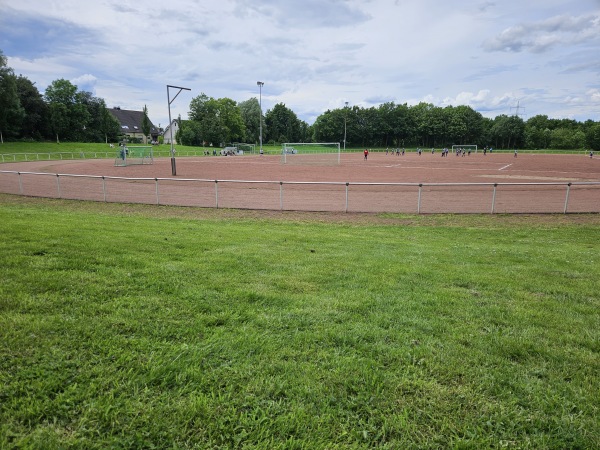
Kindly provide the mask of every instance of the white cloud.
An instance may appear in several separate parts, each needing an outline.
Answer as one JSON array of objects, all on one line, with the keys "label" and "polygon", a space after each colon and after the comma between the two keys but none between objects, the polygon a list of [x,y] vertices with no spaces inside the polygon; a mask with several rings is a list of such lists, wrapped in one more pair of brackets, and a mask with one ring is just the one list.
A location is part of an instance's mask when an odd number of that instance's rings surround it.
[{"label": "white cloud", "polygon": [[487,51],[508,51],[517,52],[528,50],[535,53],[547,51],[554,46],[574,44],[590,40],[598,42],[600,38],[600,13],[595,13],[574,17],[566,14],[535,22],[518,24],[505,29],[498,35],[484,41],[483,48]]},{"label": "white cloud", "polygon": [[90,74],[85,74],[71,80],[70,81],[77,86],[80,91],[86,91],[94,93],[94,88],[97,82],[97,78]]},{"label": "white cloud", "polygon": [[165,125],[168,121],[166,85],[171,84],[192,88],[172,104],[172,115],[186,117],[190,100],[203,92],[214,98],[228,97],[240,102],[258,96],[257,79],[266,82],[261,94],[265,111],[282,102],[310,124],[322,112],[348,103],[368,107],[386,101],[415,104],[423,100],[440,106],[466,104],[488,115],[509,113],[519,98],[531,114],[563,115],[565,98],[582,99],[574,113],[578,118],[600,120],[597,96],[600,46],[598,0],[580,0],[575,3],[564,0],[441,2],[434,0],[209,0],[181,0],[175,4],[152,0],[141,3],[133,0],[64,0],[50,3],[39,0],[30,0],[5,7],[0,18],[0,47],[8,57],[9,65],[35,82],[42,92],[54,79],[66,78],[104,98],[109,106],[140,109],[147,104],[153,121]]},{"label": "white cloud", "polygon": [[598,89],[592,89],[586,92],[589,97],[591,101],[595,103],[599,106],[600,106],[600,90]]}]

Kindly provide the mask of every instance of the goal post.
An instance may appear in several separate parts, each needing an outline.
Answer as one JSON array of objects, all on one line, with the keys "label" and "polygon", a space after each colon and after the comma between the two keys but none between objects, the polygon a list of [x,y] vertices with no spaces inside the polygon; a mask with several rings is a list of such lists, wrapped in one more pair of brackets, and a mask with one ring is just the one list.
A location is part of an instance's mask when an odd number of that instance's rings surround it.
[{"label": "goal post", "polygon": [[464,150],[466,152],[472,152],[477,153],[477,149],[478,149],[477,145],[473,144],[463,144],[459,145],[452,145],[452,153],[456,153],[457,150],[460,151]]},{"label": "goal post", "polygon": [[153,164],[153,146],[122,146],[117,149],[114,166],[127,166],[134,165]]},{"label": "goal post", "polygon": [[338,141],[331,143],[286,143],[282,144],[282,151],[281,164],[287,164],[310,165],[336,165],[340,164],[340,145]]},{"label": "goal post", "polygon": [[244,153],[254,154],[256,152],[255,150],[256,146],[255,144],[243,143],[235,142],[237,143],[233,143],[233,146],[237,147],[237,149],[242,151]]}]

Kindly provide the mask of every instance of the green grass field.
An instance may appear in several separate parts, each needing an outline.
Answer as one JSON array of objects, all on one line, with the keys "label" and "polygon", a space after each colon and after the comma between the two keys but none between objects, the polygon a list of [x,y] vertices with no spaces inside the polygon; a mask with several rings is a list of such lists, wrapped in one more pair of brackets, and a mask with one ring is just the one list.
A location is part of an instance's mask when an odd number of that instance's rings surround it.
[{"label": "green grass field", "polygon": [[[0,162],[28,161],[39,160],[113,158],[117,156],[118,148],[110,148],[108,144],[100,143],[74,143],[66,142],[58,144],[54,142],[6,142],[0,146]],[[205,152],[213,153],[214,147],[197,147],[177,145],[175,147],[177,156],[204,156]],[[587,153],[582,149],[572,150],[518,150],[522,153],[557,153],[582,154]],[[305,146],[298,146],[302,153],[318,153],[323,152],[328,153],[332,151],[331,147]],[[154,157],[170,157],[170,145],[163,144],[158,146],[153,146]],[[263,144],[264,154],[281,155],[282,151],[282,145],[269,145]],[[372,152],[381,153],[387,150],[384,148],[368,148]],[[345,152],[355,152],[364,150],[364,148],[347,148]],[[493,150],[497,153],[514,152],[511,150]],[[415,152],[417,148],[407,148],[407,152]],[[131,146],[138,146],[143,144],[131,144]],[[219,154],[220,148],[215,148]],[[258,147],[254,150],[258,153]],[[423,150],[427,152],[428,148]]]},{"label": "green grass field", "polygon": [[[110,158],[116,158],[118,151],[118,146],[112,148],[106,143],[91,143],[65,142],[58,144],[54,142],[6,142],[0,145],[0,162],[27,161],[40,160]],[[174,145],[177,156],[204,156],[205,152],[212,154],[213,150],[220,152],[220,147],[198,147],[179,145]],[[153,147],[153,152],[156,157],[170,157],[170,144],[163,144]],[[264,153],[280,155],[282,150],[281,145],[268,145],[263,145]],[[144,144],[128,144],[133,147]],[[254,151],[258,153],[258,148]]]},{"label": "green grass field", "polygon": [[598,278],[600,215],[516,216],[425,216],[270,213],[76,202],[0,196],[0,448],[238,448],[251,449],[474,448],[591,449],[600,447],[600,282]]}]

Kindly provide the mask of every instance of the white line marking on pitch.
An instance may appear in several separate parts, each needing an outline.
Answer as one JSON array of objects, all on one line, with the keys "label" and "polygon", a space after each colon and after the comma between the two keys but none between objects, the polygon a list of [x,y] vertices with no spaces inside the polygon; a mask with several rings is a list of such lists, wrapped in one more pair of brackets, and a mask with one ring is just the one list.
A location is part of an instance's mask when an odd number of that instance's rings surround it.
[{"label": "white line marking on pitch", "polygon": [[389,165],[383,166],[387,168],[396,167],[401,167],[401,164],[397,164],[393,165]]},{"label": "white line marking on pitch", "polygon": [[509,164],[497,170],[503,170],[511,166],[512,164],[513,163]]}]

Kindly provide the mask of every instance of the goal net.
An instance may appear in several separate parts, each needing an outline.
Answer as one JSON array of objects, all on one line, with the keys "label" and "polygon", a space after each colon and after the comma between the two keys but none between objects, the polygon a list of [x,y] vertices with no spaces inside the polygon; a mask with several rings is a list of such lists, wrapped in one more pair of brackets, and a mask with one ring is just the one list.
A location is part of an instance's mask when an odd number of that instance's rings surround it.
[{"label": "goal net", "polygon": [[151,146],[138,146],[130,147],[124,146],[117,149],[114,166],[125,166],[147,164],[153,164],[153,150]]},{"label": "goal net", "polygon": [[256,145],[255,144],[241,143],[233,143],[233,146],[237,147],[237,149],[244,153],[254,154],[255,152]]},{"label": "goal net", "polygon": [[453,153],[465,151],[465,153],[469,153],[469,152],[473,153],[477,153],[477,145],[473,145],[464,144],[460,145],[452,145],[452,151]]},{"label": "goal net", "polygon": [[334,143],[284,143],[282,146],[282,164],[313,165],[336,165],[340,164],[340,146],[338,141]]}]

